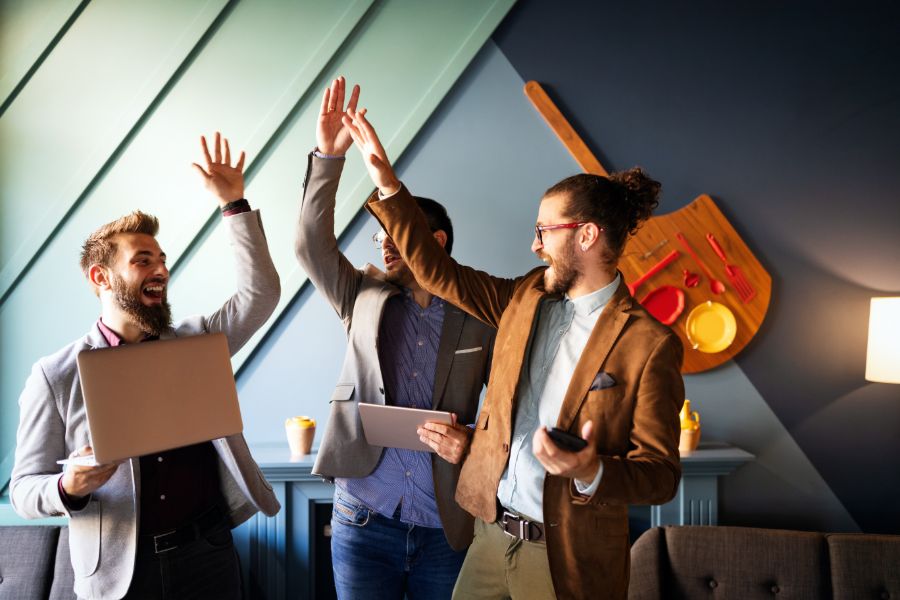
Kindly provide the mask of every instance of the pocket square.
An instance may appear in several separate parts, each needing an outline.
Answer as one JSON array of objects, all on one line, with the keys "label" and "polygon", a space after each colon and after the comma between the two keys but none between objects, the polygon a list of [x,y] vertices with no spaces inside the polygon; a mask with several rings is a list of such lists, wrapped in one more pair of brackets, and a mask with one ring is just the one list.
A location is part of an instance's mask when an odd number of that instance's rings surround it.
[{"label": "pocket square", "polygon": [[588,391],[594,391],[601,390],[613,387],[617,384],[616,380],[608,373],[604,371],[600,371],[595,377]]},{"label": "pocket square", "polygon": [[455,354],[466,354],[471,353],[478,352],[482,350],[482,346],[477,346],[479,347],[475,347],[464,349],[457,350],[456,349]]}]

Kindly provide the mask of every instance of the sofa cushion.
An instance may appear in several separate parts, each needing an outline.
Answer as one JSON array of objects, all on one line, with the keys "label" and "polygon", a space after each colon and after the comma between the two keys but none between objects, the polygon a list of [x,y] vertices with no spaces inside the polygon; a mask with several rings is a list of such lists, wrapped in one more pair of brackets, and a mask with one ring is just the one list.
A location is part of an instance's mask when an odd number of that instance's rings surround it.
[{"label": "sofa cushion", "polygon": [[834,598],[838,600],[863,599],[900,598],[900,536],[851,534],[831,534],[826,537],[831,563],[831,576]]},{"label": "sofa cushion", "polygon": [[[736,527],[685,526],[664,528],[659,550],[662,591],[657,597],[676,598],[729,598],[745,600],[761,599],[828,598],[831,594],[829,580],[827,547],[824,536],[816,533]],[[631,585],[640,585],[635,580]]]},{"label": "sofa cushion", "polygon": [[51,588],[50,589],[49,600],[75,600],[77,597],[74,592],[74,572],[72,566],[70,557],[68,527],[61,527],[59,534],[59,540],[56,548],[54,571]]},{"label": "sofa cushion", "polygon": [[58,527],[30,526],[0,526],[0,598],[45,598],[50,587],[59,532]]}]

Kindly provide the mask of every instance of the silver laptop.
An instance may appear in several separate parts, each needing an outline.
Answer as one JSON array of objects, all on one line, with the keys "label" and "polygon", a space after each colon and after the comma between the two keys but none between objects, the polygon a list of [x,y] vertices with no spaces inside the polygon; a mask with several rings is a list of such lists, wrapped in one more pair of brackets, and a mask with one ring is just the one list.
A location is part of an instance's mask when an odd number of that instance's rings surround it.
[{"label": "silver laptop", "polygon": [[224,334],[216,333],[79,352],[77,361],[94,456],[60,461],[91,465],[104,464],[202,442],[242,432],[243,427],[227,341]]},{"label": "silver laptop", "polygon": [[359,403],[359,411],[367,443],[376,446],[399,448],[421,451],[433,452],[432,448],[420,441],[417,428],[427,422],[440,422],[448,425],[452,423],[450,412],[373,404]]}]

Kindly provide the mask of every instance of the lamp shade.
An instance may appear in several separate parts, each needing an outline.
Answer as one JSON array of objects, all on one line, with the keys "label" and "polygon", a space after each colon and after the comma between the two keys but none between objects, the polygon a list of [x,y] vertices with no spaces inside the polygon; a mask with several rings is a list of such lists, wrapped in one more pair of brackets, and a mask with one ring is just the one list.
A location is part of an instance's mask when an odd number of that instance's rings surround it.
[{"label": "lamp shade", "polygon": [[871,299],[865,379],[874,382],[900,383],[900,297],[877,297]]}]

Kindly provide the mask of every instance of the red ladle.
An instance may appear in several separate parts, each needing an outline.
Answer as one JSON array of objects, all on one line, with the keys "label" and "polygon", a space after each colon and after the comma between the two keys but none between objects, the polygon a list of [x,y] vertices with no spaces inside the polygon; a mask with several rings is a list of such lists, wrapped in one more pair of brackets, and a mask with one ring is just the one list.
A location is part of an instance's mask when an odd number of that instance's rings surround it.
[{"label": "red ladle", "polygon": [[714,278],[712,274],[691,247],[686,238],[682,232],[677,232],[676,236],[683,246],[693,258],[700,267],[710,281],[710,289],[713,294],[722,294],[726,288],[722,282]]}]

